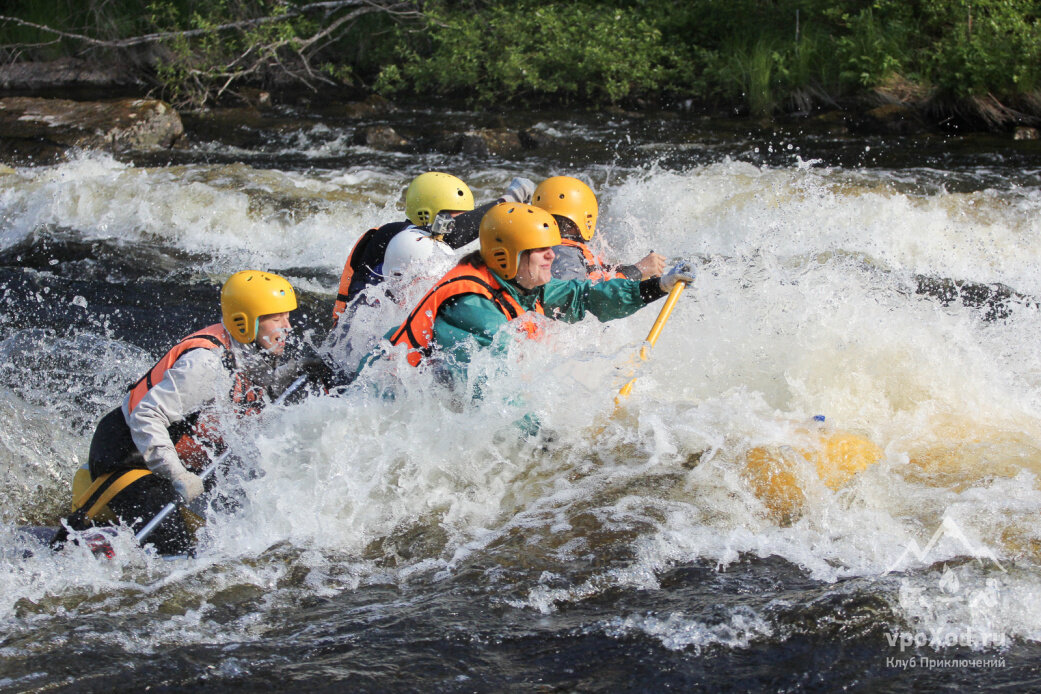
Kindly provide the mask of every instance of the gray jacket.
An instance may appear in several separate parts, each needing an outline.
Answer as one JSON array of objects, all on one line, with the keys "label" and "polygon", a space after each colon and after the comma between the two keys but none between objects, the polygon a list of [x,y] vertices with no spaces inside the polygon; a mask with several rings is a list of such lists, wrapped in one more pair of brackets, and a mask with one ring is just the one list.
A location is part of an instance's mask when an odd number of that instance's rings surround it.
[{"label": "gray jacket", "polygon": [[[284,389],[296,374],[296,364],[287,364],[277,370],[271,367],[270,358],[264,355],[252,344],[245,345],[230,339],[231,349],[192,349],[181,355],[139,402],[133,412],[129,411],[130,394],[125,398],[121,407],[135,445],[141,453],[149,470],[177,483],[190,474],[178,456],[169,428],[197,412],[215,416],[223,431],[232,426],[237,418],[229,399],[234,383],[233,371],[241,371],[254,384],[265,388],[271,396]],[[230,351],[232,370],[225,365],[224,355]]]}]

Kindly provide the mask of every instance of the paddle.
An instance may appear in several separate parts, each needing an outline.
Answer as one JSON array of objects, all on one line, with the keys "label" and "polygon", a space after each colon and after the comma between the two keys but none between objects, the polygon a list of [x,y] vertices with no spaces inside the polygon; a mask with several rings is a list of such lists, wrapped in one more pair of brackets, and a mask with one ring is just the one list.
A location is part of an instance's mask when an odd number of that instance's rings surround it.
[{"label": "paddle", "polygon": [[[640,351],[640,359],[645,362],[649,357],[649,348],[654,346],[662,330],[687,283],[679,280],[673,287],[667,297],[664,304],[651,329],[645,342]],[[615,401],[616,405],[620,404],[622,398],[630,394],[636,380],[636,375],[622,387]]]},{"label": "paddle", "polygon": [[[179,506],[180,502],[176,501],[169,503],[150,521],[136,533],[135,538],[139,543],[143,543],[152,532]],[[227,459],[231,452],[230,448],[212,462],[198,476],[204,481],[213,475],[219,466]],[[307,374],[298,377],[272,404],[276,406],[281,405],[291,393],[298,389],[307,379]]]}]

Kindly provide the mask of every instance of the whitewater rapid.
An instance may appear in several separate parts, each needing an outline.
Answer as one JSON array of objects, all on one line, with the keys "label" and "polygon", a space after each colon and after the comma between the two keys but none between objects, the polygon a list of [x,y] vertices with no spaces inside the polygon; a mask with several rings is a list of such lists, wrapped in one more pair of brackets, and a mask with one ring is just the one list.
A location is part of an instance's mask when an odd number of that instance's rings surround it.
[{"label": "whitewater rapid", "polygon": [[[544,615],[613,591],[661,590],[660,578],[670,567],[702,563],[724,573],[747,557],[780,557],[834,593],[865,590],[882,598],[893,630],[945,634],[965,632],[1030,642],[1041,639],[1041,489],[1041,331],[1041,192],[1022,185],[945,186],[936,171],[849,170],[808,161],[777,168],[728,159],[688,168],[593,166],[584,171],[519,166],[463,171],[479,202],[493,198],[515,176],[581,175],[599,192],[602,208],[597,242],[607,258],[634,262],[650,250],[695,262],[698,278],[682,298],[624,405],[613,404],[658,308],[610,324],[553,325],[548,340],[512,345],[507,363],[479,353],[471,373],[491,378],[482,403],[461,402],[426,373],[380,362],[339,397],[316,398],[266,415],[255,431],[264,476],[242,486],[248,503],[238,516],[213,518],[203,533],[199,558],[168,563],[123,541],[114,562],[92,562],[83,549],[23,558],[18,524],[54,522],[68,495],[65,485],[86,454],[92,424],[155,357],[118,338],[104,320],[76,334],[21,329],[19,302],[0,299],[4,380],[0,393],[0,468],[10,496],[0,515],[0,619],[11,632],[58,639],[45,624],[79,616],[94,624],[79,639],[108,639],[101,625],[122,618],[121,648],[144,652],[187,640],[232,644],[267,632],[266,620],[305,595],[332,595],[379,583],[437,582],[474,568],[493,592],[500,570],[529,571],[530,580],[510,584],[502,604]],[[401,217],[401,191],[417,171],[375,167],[294,171],[216,164],[145,168],[94,155],[0,176],[0,252],[9,255],[43,237],[107,244],[145,254],[144,278],[217,283],[236,269],[256,267],[277,272],[331,306],[339,269],[361,231]],[[816,414],[879,445],[885,457],[837,491],[804,476],[805,504],[796,518],[779,521],[742,478],[743,455],[752,447],[790,443]],[[787,638],[784,599],[729,605],[716,621],[685,613],[624,613],[590,628],[615,636],[639,632],[674,650]],[[985,320],[982,309],[917,292],[921,277],[1008,287],[1013,293],[998,320]],[[251,613],[212,628],[212,607],[231,585],[257,589]],[[519,437],[515,421],[535,413],[546,428],[535,440]],[[946,522],[959,529],[917,554]],[[71,360],[63,372],[60,356],[87,352],[100,359]],[[75,298],[39,294],[39,306]]]}]

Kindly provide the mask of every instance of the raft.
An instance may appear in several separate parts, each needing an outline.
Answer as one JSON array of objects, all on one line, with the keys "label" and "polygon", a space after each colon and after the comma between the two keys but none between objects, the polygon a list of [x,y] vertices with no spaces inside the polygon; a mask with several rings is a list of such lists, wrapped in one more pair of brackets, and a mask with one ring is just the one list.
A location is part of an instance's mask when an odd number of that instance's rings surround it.
[{"label": "raft", "polygon": [[[86,500],[93,483],[88,466],[86,463],[75,471],[72,483],[72,498],[71,511],[75,512]],[[99,504],[97,509],[87,514],[95,526],[117,525],[119,521],[106,503]],[[193,533],[206,524],[205,520],[186,506],[180,504],[179,509],[189,530]],[[152,474],[146,470],[140,470],[141,475]],[[130,480],[137,479],[136,475]]]},{"label": "raft", "polygon": [[806,501],[804,486],[808,474],[815,474],[830,490],[837,490],[858,474],[883,458],[883,450],[867,438],[850,432],[820,429],[801,429],[798,433],[801,439],[796,445],[756,446],[745,453],[743,460],[742,475],[754,493],[766,506],[772,515],[783,521],[790,521],[800,513]]},{"label": "raft", "polygon": [[[81,467],[77,469],[74,475],[72,483],[72,502],[70,510],[74,511],[78,509],[77,501],[83,498],[92,485],[92,480],[88,466],[85,462]],[[101,505],[100,509],[92,515],[92,519],[96,525],[108,525],[117,523],[116,516],[112,513],[107,504],[107,503]]]}]

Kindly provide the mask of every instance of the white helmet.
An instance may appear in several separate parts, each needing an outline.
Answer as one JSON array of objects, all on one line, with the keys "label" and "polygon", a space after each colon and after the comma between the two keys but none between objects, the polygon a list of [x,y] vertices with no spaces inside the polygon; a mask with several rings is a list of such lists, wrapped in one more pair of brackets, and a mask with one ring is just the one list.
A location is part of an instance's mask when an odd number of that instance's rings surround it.
[{"label": "white helmet", "polygon": [[454,252],[448,244],[433,239],[430,235],[413,227],[402,231],[395,235],[387,246],[382,267],[382,273],[386,278],[405,275],[441,276],[454,262]]}]

